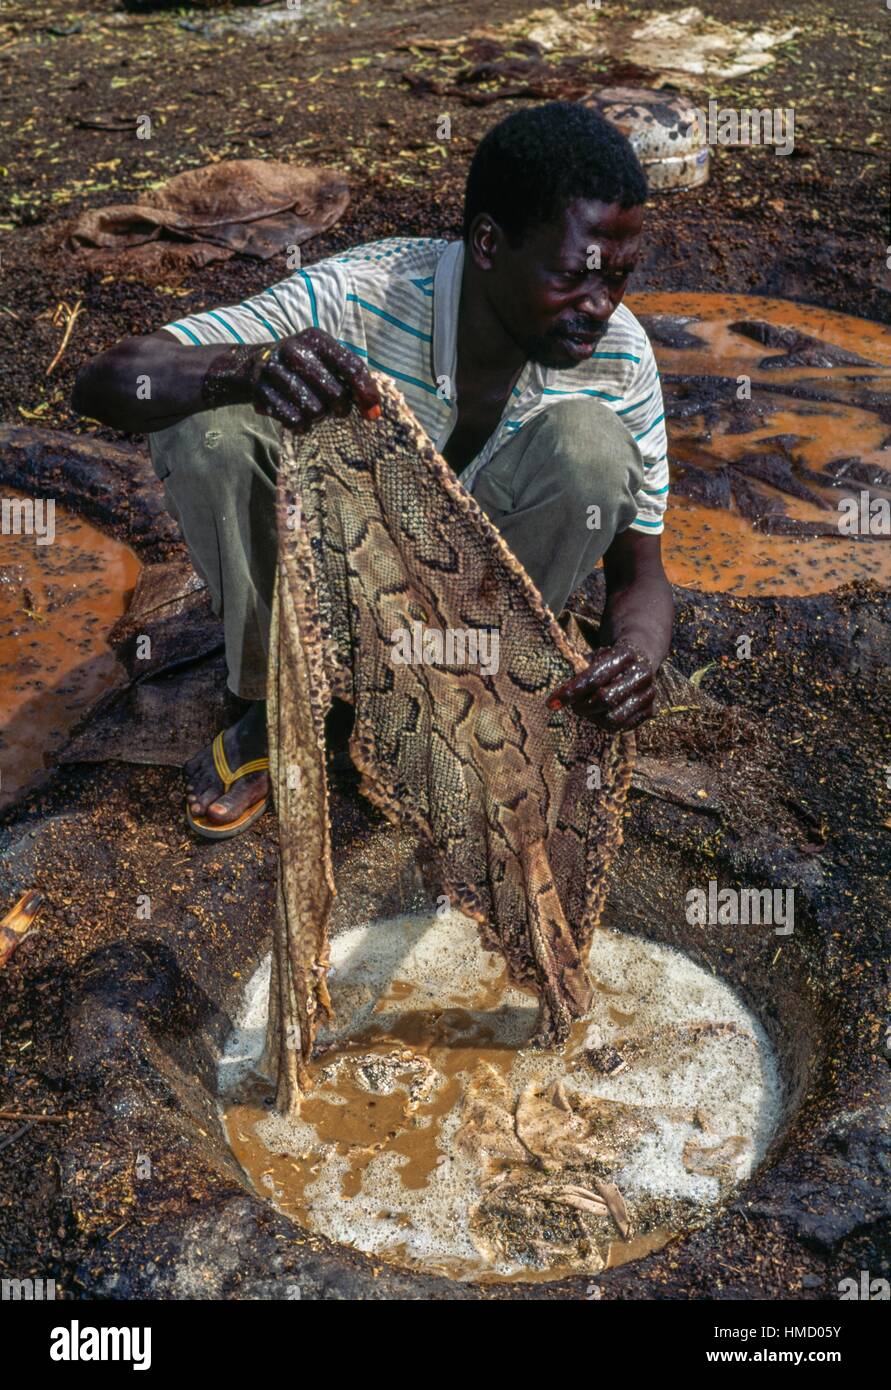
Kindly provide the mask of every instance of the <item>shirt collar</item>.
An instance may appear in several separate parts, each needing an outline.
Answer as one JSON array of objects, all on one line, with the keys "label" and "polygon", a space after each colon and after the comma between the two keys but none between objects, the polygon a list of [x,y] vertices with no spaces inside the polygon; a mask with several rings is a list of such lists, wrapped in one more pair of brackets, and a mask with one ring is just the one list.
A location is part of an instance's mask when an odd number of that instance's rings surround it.
[{"label": "shirt collar", "polygon": [[[438,261],[434,272],[432,356],[433,374],[436,383],[445,376],[449,385],[449,400],[454,402],[456,390],[457,352],[457,329],[464,260],[464,244],[462,239],[448,244]],[[549,371],[536,363],[527,361],[517,382],[517,389],[524,389],[530,385],[540,394],[549,379]]]},{"label": "shirt collar", "polygon": [[449,400],[454,400],[456,388],[458,313],[464,261],[464,245],[462,239],[450,243],[439,258],[434,275],[433,311],[433,338],[432,349],[434,380],[438,382],[444,376],[447,380]]}]

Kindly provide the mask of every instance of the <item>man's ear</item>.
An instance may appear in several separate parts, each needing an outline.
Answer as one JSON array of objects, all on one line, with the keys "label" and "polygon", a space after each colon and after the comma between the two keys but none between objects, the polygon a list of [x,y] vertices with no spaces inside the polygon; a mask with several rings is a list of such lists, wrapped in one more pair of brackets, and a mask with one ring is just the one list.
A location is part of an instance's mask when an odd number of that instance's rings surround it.
[{"label": "man's ear", "polygon": [[488,214],[480,213],[474,218],[470,228],[468,240],[468,250],[478,268],[487,271],[493,269],[500,249],[505,243],[504,233],[497,222]]}]

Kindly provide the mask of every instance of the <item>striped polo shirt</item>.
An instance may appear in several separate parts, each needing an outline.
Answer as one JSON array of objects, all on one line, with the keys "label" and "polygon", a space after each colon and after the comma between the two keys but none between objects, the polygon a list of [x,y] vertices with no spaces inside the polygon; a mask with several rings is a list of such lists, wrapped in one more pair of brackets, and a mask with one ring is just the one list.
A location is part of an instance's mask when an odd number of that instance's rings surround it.
[{"label": "striped polo shirt", "polygon": [[[270,342],[312,326],[320,327],[380,372],[392,378],[437,449],[442,450],[458,417],[455,398],[457,321],[464,252],[463,241],[393,238],[363,245],[318,262],[240,304],[185,317],[164,327],[184,344]],[[510,395],[495,432],[458,478],[471,491],[478,473],[507,441],[552,403],[565,398],[591,397],[615,411],[639,445],[645,469],[643,485],[636,497],[638,512],[632,528],[651,534],[661,533],[668,492],[667,448],[660,378],[648,337],[631,311],[622,304],[612,315],[593,355],[570,369],[552,369],[528,361]],[[592,469],[596,468],[596,453],[592,449]]]}]

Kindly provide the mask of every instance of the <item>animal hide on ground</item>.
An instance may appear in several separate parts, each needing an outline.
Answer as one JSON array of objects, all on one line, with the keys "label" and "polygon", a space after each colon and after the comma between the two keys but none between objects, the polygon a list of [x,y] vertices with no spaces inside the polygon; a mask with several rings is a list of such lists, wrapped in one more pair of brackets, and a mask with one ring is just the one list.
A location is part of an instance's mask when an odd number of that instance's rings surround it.
[{"label": "animal hide on ground", "polygon": [[609,736],[569,712],[547,709],[550,691],[587,664],[581,650],[564,633],[500,535],[435,450],[391,383],[379,379],[384,413],[372,424],[357,416],[323,421],[304,437],[285,434],[276,506],[280,558],[273,607],[268,715],[272,781],[280,828],[280,870],[266,1062],[278,1081],[277,1104],[284,1113],[297,1109],[317,1028],[329,1017],[327,921],[334,891],[324,750],[324,716],[336,696],[355,706],[350,751],[366,794],[387,816],[419,837],[451,902],[478,921],[484,947],[504,954],[512,980],[535,990],[541,1002],[536,1041],[543,1046],[565,1040],[571,1021],[588,1011],[592,989],[584,958],[604,904],[608,866],[621,840],[621,816],[635,752],[633,735]]},{"label": "animal hide on ground", "polygon": [[61,229],[60,245],[90,269],[132,274],[151,282],[177,283],[188,271],[238,254],[265,260],[289,246],[301,244],[336,223],[350,199],[346,178],[337,170],[265,160],[251,159],[227,161],[184,171],[147,193],[142,202],[89,209]]}]

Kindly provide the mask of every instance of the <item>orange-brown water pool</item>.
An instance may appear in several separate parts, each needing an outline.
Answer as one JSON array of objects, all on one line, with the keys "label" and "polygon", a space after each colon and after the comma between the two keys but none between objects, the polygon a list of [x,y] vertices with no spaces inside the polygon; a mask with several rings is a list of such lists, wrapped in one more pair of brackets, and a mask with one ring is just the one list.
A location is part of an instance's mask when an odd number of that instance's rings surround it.
[{"label": "orange-brown water pool", "polygon": [[[44,544],[23,529],[28,515],[7,505],[0,551],[0,808],[6,805],[44,769],[45,761],[63,744],[72,725],[87,706],[114,681],[118,665],[104,638],[126,608],[141,565],[130,548],[108,537],[78,517],[54,506],[51,527],[46,525],[50,513],[44,513]],[[31,501],[5,488],[3,498],[7,504]]]},{"label": "orange-brown water pool", "polygon": [[[686,320],[684,328],[698,344],[674,348],[654,340],[655,354],[670,398],[669,377],[721,377],[733,383],[734,396],[740,375],[750,378],[751,402],[758,419],[742,432],[732,413],[719,407],[707,421],[702,414],[668,421],[670,459],[719,467],[760,449],[774,450],[771,440],[796,436],[790,454],[807,469],[826,476],[825,486],[808,481],[827,508],[782,493],[788,517],[823,523],[835,517],[841,493],[825,471],[829,462],[852,455],[891,472],[891,425],[880,418],[877,407],[863,404],[863,391],[891,393],[891,331],[882,325],[821,308],[768,297],[678,292],[654,292],[628,296],[627,303],[635,314]],[[807,538],[761,534],[739,511],[709,508],[675,494],[670,497],[663,548],[667,572],[673,583],[701,590],[757,594],[801,595],[829,590],[857,577],[891,583],[891,542],[863,540],[842,536]],[[781,352],[732,330],[732,324],[752,320],[791,329],[868,360],[876,365],[804,366],[762,366],[765,359],[781,357]],[[823,387],[833,399],[816,402],[810,394]],[[782,495],[767,484],[755,483],[755,489],[775,497]],[[803,388],[809,396],[797,398],[792,392]]]}]

